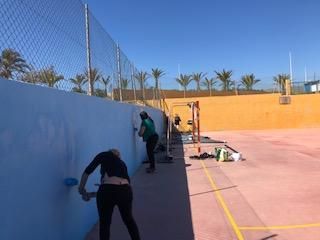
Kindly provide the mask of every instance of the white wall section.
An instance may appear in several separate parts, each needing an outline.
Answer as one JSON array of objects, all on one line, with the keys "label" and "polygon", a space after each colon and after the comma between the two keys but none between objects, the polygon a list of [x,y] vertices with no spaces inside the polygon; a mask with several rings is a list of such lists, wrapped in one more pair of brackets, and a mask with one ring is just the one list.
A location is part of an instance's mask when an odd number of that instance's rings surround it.
[{"label": "white wall section", "polygon": [[[156,123],[157,131],[161,133],[163,129],[163,113],[158,110],[110,101],[95,97],[90,97],[82,94],[72,93],[57,90],[8,80],[0,79],[0,107],[1,111],[0,124],[0,211],[1,215],[0,234],[0,239],[34,239],[58,240],[82,239],[97,219],[97,213],[94,200],[87,203],[81,200],[76,187],[69,187],[63,184],[63,180],[68,177],[75,177],[79,179],[85,167],[98,152],[112,148],[119,149],[131,175],[146,157],[145,145],[133,129],[133,119],[137,119],[138,126],[140,122],[138,114],[143,109],[149,113]],[[93,191],[97,189],[93,184],[99,181],[99,169],[90,178],[88,184],[88,190]]]}]

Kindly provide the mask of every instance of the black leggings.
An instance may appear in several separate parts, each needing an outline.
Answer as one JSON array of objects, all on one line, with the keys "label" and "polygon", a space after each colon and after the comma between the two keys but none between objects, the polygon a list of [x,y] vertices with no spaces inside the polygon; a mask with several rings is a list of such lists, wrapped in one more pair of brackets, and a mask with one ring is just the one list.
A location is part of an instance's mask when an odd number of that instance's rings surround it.
[{"label": "black leggings", "polygon": [[119,209],[122,219],[126,226],[130,235],[132,240],[140,240],[140,237],[138,228],[132,214],[132,203],[133,197],[132,190],[130,185],[120,185],[104,184],[99,187],[96,200],[99,216],[99,220],[100,228],[99,232],[100,240],[110,240],[110,228],[114,206],[117,205]]},{"label": "black leggings", "polygon": [[151,169],[155,169],[155,165],[154,150],[156,146],[158,140],[158,136],[159,135],[155,134],[151,136],[150,136],[147,141],[146,143],[146,147],[148,156],[150,163],[150,167]]}]

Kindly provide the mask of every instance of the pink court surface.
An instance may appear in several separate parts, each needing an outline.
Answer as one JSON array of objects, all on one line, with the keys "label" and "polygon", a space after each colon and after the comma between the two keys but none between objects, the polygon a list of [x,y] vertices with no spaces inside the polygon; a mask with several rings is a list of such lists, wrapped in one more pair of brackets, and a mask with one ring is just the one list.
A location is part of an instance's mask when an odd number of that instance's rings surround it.
[{"label": "pink court surface", "polygon": [[[134,215],[140,230],[142,240],[275,240],[320,240],[320,129],[291,129],[289,130],[237,131],[211,132],[202,134],[216,140],[226,140],[230,146],[242,153],[244,160],[236,162],[218,162],[214,159],[194,160],[188,157],[195,154],[195,149],[193,145],[172,145],[174,160],[173,164],[158,163],[156,174],[148,174],[144,172],[145,165],[140,168],[133,178],[134,203],[133,208]],[[116,209],[114,216],[111,231],[111,239],[118,240],[125,240],[130,239]],[[220,144],[202,144],[202,153],[211,151]],[[87,239],[98,239],[98,225],[88,235]]]}]

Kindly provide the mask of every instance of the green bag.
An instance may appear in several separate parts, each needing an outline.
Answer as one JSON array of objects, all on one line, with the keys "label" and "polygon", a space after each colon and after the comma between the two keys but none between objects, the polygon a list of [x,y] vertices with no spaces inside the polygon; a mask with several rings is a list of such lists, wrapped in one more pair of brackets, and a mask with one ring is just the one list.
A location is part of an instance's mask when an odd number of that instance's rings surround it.
[{"label": "green bag", "polygon": [[228,152],[225,148],[221,147],[216,147],[215,150],[216,156],[216,160],[220,162],[227,161],[228,159]]}]

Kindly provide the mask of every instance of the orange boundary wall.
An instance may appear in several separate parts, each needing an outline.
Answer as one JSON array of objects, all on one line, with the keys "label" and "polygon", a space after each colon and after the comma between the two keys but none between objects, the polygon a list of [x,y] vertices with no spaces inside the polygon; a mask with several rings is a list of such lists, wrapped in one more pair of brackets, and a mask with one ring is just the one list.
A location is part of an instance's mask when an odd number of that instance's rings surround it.
[{"label": "orange boundary wall", "polygon": [[[170,109],[170,104],[174,103],[199,100],[200,104],[201,124],[201,131],[232,130],[245,130],[268,129],[291,128],[299,128],[320,127],[320,94],[291,95],[291,104],[283,105],[279,103],[279,94],[266,94],[262,95],[249,95],[217,97],[186,98],[172,99],[165,99],[165,105]],[[190,116],[189,110],[186,106],[179,108],[175,108],[172,117],[175,113],[179,114],[182,121],[182,129],[188,130],[188,126],[186,123]]]}]

